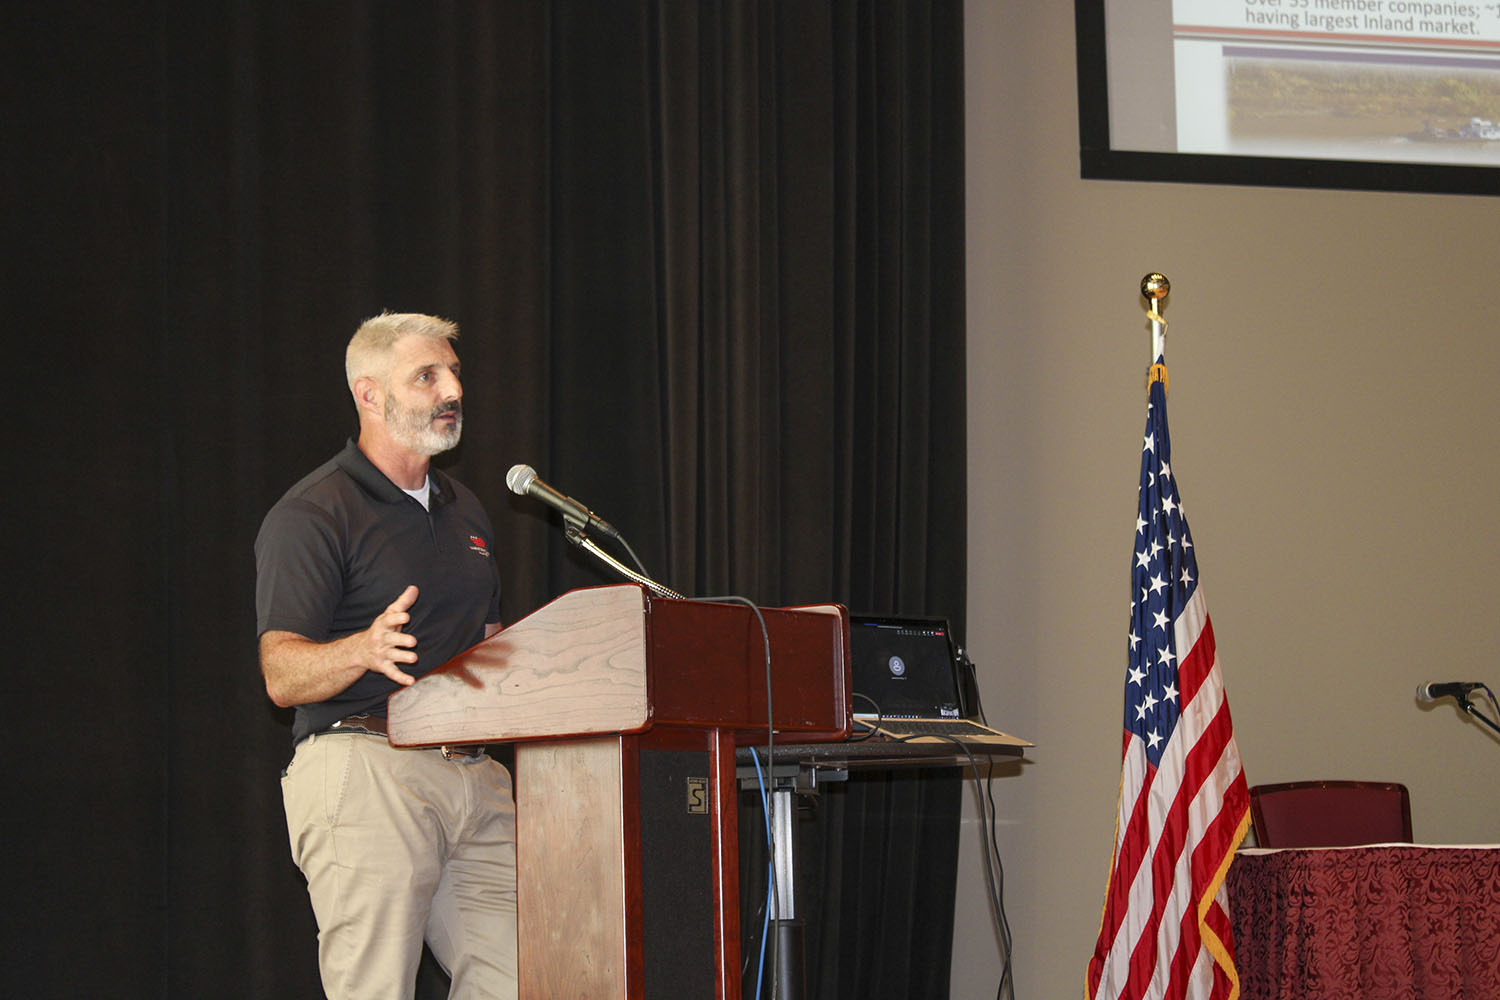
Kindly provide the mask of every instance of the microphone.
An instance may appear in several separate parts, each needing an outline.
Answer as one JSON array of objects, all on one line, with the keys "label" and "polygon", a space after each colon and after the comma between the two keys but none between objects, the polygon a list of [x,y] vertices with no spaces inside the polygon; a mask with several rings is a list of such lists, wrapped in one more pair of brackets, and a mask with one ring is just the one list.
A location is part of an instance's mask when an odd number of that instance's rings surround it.
[{"label": "microphone", "polygon": [[617,540],[620,536],[616,529],[580,503],[554,489],[541,480],[533,468],[525,464],[516,464],[507,473],[506,482],[509,489],[517,495],[534,497],[558,510],[568,522],[581,531],[591,526]]},{"label": "microphone", "polygon": [[1465,700],[1470,692],[1485,685],[1477,682],[1446,682],[1432,683],[1422,683],[1417,687],[1416,696],[1418,701],[1430,703],[1444,697],[1453,697],[1461,701]]}]

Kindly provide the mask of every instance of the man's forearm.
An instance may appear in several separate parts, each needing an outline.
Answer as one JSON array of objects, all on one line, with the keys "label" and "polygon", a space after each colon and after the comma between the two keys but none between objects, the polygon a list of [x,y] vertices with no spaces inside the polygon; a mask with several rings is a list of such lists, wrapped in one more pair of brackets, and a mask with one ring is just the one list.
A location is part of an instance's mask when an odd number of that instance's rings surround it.
[{"label": "man's forearm", "polygon": [[402,667],[417,662],[416,639],[402,630],[410,620],[409,609],[420,594],[417,587],[412,584],[363,631],[321,644],[291,631],[267,630],[260,639],[260,658],[268,696],[281,708],[327,700],[352,685],[366,671],[377,672],[406,687],[415,681]]},{"label": "man's forearm", "polygon": [[315,642],[293,632],[268,631],[260,638],[260,661],[268,695],[275,704],[283,708],[327,700],[351,686],[367,670],[358,660],[356,635],[324,643]]}]

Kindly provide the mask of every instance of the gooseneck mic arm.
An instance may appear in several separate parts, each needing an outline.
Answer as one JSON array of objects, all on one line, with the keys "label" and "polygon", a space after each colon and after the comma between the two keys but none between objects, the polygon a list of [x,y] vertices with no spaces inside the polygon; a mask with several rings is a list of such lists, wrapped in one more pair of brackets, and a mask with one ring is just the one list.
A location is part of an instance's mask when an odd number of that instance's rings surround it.
[{"label": "gooseneck mic arm", "polygon": [[570,523],[564,530],[569,541],[593,555],[602,562],[627,579],[640,584],[660,596],[675,599],[685,599],[682,595],[656,582],[645,575],[632,570],[601,549],[579,529]]}]

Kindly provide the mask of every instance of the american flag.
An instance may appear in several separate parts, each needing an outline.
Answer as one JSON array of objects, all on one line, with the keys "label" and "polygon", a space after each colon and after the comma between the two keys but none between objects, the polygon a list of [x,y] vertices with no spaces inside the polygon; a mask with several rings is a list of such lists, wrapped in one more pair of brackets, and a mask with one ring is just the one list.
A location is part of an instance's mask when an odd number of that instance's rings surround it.
[{"label": "american flag", "polygon": [[1233,1000],[1239,993],[1231,931],[1222,887],[1227,868],[1249,825],[1248,795],[1191,539],[1171,465],[1166,406],[1165,365],[1153,365],[1142,459],[1135,543],[1121,783],[1114,850],[1099,938],[1087,971],[1086,996],[1091,1000],[1110,998]]}]

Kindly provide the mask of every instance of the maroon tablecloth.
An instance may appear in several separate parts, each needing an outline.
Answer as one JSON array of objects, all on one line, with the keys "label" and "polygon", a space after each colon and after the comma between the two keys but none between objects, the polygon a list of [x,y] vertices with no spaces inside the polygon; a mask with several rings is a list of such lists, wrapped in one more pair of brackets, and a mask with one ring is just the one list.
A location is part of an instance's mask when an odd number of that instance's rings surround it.
[{"label": "maroon tablecloth", "polygon": [[1379,846],[1358,848],[1243,852],[1231,864],[1226,881],[1243,1000],[1380,1000],[1386,998],[1445,1000],[1500,1000],[1500,847]]}]

